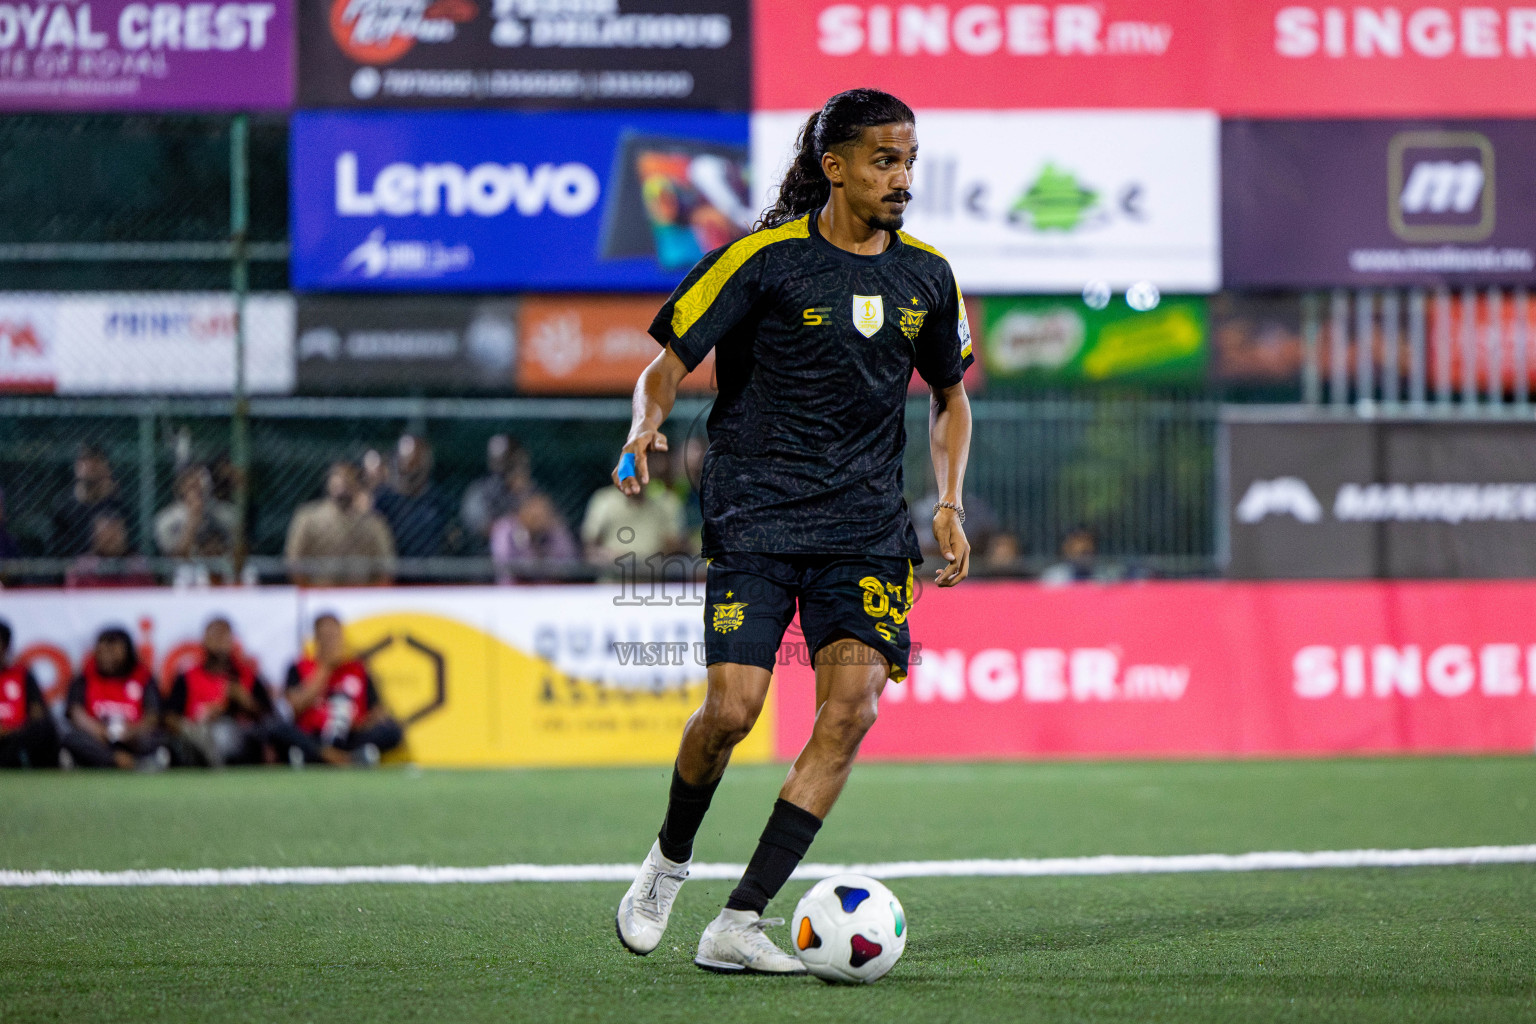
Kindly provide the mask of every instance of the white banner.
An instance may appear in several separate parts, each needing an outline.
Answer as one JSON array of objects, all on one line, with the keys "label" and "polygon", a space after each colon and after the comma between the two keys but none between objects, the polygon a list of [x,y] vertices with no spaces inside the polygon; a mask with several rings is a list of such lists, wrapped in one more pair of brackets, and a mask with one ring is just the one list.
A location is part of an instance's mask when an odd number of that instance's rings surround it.
[{"label": "white banner", "polygon": [[[229,395],[234,387],[235,303],[230,293],[203,293],[14,293],[0,298],[0,391],[87,395],[164,393]],[[264,294],[248,297],[245,309],[247,391],[254,394],[288,394],[294,389],[295,301],[289,294]]]},{"label": "white banner", "polygon": [[54,696],[61,697],[69,678],[79,672],[101,629],[117,626],[129,631],[142,658],[151,666],[164,689],[177,673],[194,663],[207,620],[220,615],[230,620],[240,649],[255,660],[268,684],[280,687],[299,649],[297,589],[277,587],[258,589],[59,591],[0,592],[0,617],[13,627],[12,653],[31,665],[45,691],[57,688]]},{"label": "white banner", "polygon": [[[1219,288],[1219,124],[1211,112],[1003,111],[918,112],[919,156],[905,230],[946,254],[963,288],[979,293],[1078,292],[1091,282],[1104,282],[1118,290],[1145,280],[1168,292],[1205,293]],[[761,209],[774,198],[807,113],[759,113],[752,116],[753,177]]]}]

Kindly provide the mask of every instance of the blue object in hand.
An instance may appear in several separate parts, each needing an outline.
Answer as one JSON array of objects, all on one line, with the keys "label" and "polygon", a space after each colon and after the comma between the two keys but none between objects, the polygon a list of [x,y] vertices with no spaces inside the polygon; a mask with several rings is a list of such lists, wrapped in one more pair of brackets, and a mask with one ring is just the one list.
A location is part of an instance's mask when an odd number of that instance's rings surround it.
[{"label": "blue object in hand", "polygon": [[636,459],[633,453],[625,452],[621,457],[618,470],[618,475],[620,480],[634,478],[637,476],[636,465]]}]

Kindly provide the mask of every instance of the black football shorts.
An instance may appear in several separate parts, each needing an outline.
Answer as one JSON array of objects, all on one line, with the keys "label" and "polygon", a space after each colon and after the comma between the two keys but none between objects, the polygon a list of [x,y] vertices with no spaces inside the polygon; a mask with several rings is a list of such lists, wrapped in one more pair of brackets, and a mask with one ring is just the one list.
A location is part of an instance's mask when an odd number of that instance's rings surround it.
[{"label": "black football shorts", "polygon": [[[907,623],[913,595],[913,565],[905,558],[852,555],[777,555],[739,553],[717,556],[709,562],[706,587],[705,626],[707,663],[747,664],[771,670],[778,661],[797,657],[814,666],[817,653],[835,640],[851,638],[878,652],[889,664],[889,678],[901,682],[907,674],[911,640]],[[802,650],[780,653],[781,643],[798,605],[800,620]]]}]

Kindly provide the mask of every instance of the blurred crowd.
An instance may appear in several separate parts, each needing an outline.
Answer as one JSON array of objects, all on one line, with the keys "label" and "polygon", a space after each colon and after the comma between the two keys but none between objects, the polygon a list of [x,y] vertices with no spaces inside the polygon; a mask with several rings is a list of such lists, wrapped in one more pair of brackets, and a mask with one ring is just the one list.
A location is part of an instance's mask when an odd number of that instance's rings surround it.
[{"label": "blurred crowd", "polygon": [[384,702],[365,664],[346,647],[341,621],[333,614],[318,615],[306,653],[290,667],[281,686],[271,686],[241,647],[229,619],[215,616],[207,623],[197,655],[170,680],[157,679],[125,628],[109,627],[99,633],[79,672],[48,699],[28,665],[13,660],[12,628],[0,620],[0,768],[89,768],[155,771],[171,767],[218,767],[237,764],[316,764],[372,766],[403,742],[404,732]]},{"label": "blurred crowd", "polygon": [[[649,485],[632,497],[604,484],[591,494],[575,526],[535,477],[529,451],[513,436],[498,433],[487,441],[484,472],[455,495],[436,479],[434,446],[424,437],[406,432],[387,453],[370,449],[358,460],[337,460],[325,469],[316,499],[299,504],[287,522],[282,562],[291,581],[310,586],[385,584],[397,579],[400,559],[421,560],[447,555],[490,556],[498,583],[604,579],[618,574],[629,555],[638,567],[656,556],[697,554],[702,523],[697,496],[705,442],[695,436],[674,451],[652,453]],[[146,555],[174,562],[176,583],[210,583],[213,563],[233,559],[240,531],[236,473],[228,459],[179,466],[170,503],[154,514],[146,552],[136,542],[128,505],[106,451],[87,444],[78,451],[70,485],[54,497],[47,517],[51,530],[43,557],[68,559],[63,583],[72,588],[155,585],[158,577]],[[972,568],[979,575],[1022,575],[1021,545],[980,496],[968,496],[966,530],[973,547]],[[1128,572],[1100,557],[1094,531],[1082,526],[1062,536],[1058,560],[1040,575],[1049,584],[1122,578]],[[912,519],[927,560],[942,560],[932,537],[931,510],[938,497],[932,492],[912,505]],[[0,560],[26,554],[7,528],[0,493]]]}]

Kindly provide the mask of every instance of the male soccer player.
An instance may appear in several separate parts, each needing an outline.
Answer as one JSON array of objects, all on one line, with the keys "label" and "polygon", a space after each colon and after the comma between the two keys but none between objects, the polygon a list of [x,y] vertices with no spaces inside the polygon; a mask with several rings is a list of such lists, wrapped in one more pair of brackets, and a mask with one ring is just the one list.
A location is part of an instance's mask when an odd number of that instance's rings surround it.
[{"label": "male soccer player", "polygon": [[715,347],[719,393],[708,424],[711,441],[702,470],[703,554],[710,559],[706,584],[707,697],[685,726],[660,835],[616,912],[618,936],[629,951],[644,956],[658,946],[691,860],[693,842],[734,746],[748,734],[761,710],[782,636],[798,605],[802,632],[814,658],[818,710],[811,737],[793,765],[741,882],[700,939],[694,963],[708,971],[794,975],[805,968],[766,937],[762,913],[802,858],[840,793],[887,679],[901,680],[907,672],[913,563],[922,557],[903,497],[904,405],[914,367],[931,389],[930,444],[940,500],[933,510],[934,530],[947,565],[936,574],[939,587],[958,585],[969,569],[960,496],[972,421],[961,379],[972,353],[963,302],[949,265],[938,252],[900,231],[918,148],[913,111],[892,95],[860,88],[834,96],[807,122],[777,200],[752,234],[703,258],[662,308],[649,331],[665,348],[636,383],[632,428],[612,479],[628,495],[648,483],[647,453],[668,450],[659,428],[671,411],[679,382]]}]

